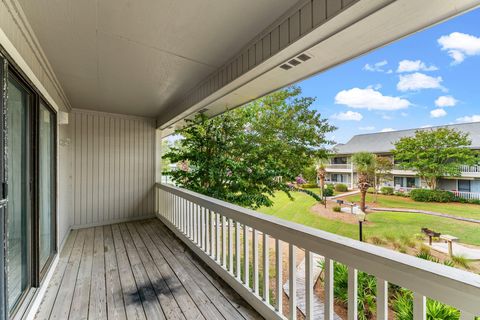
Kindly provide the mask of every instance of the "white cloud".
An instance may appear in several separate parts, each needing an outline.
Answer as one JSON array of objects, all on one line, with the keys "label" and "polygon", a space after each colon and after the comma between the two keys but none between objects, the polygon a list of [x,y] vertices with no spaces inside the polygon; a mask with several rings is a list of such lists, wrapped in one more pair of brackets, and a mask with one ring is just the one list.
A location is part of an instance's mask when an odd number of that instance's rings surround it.
[{"label": "white cloud", "polygon": [[480,115],[473,115],[469,116],[464,116],[456,119],[457,122],[480,122]]},{"label": "white cloud", "polygon": [[452,96],[439,96],[435,101],[435,105],[438,107],[452,107],[456,105],[458,101]]},{"label": "white cloud", "polygon": [[408,115],[409,114],[405,112],[401,112],[401,116],[403,117],[407,117]]},{"label": "white cloud", "polygon": [[396,130],[392,128],[391,128],[385,128],[380,131],[382,132],[391,132]]},{"label": "white cloud", "polygon": [[384,114],[382,115],[382,119],[387,120],[392,120],[393,118],[394,117]]},{"label": "white cloud", "polygon": [[359,89],[361,88],[353,88],[348,90],[343,90],[337,93],[335,97],[335,103],[345,105],[352,108],[374,110],[386,110],[388,111],[408,108],[411,104],[409,100],[397,97],[383,95],[382,93],[371,88]]},{"label": "white cloud", "polygon": [[350,111],[346,111],[348,112],[342,112],[334,114],[330,117],[333,119],[345,121],[361,121],[363,118],[362,114],[358,112]]},{"label": "white cloud", "polygon": [[423,61],[419,60],[401,60],[397,69],[398,74],[399,73],[405,72],[426,71],[435,71],[439,69],[437,67],[433,65],[427,66]]},{"label": "white cloud", "polygon": [[447,113],[444,109],[440,108],[429,111],[432,118],[438,118],[443,117],[447,115]]},{"label": "white cloud", "polygon": [[362,131],[371,131],[375,130],[375,127],[373,126],[367,126],[363,127],[359,127],[358,129]]},{"label": "white cloud", "polygon": [[399,81],[397,84],[397,89],[402,92],[409,91],[417,91],[423,89],[438,89],[447,90],[440,83],[443,81],[442,77],[432,77],[418,72],[413,73],[405,75],[399,75]]},{"label": "white cloud", "polygon": [[388,62],[387,60],[383,60],[373,64],[372,65],[367,63],[363,68],[363,70],[374,72],[384,72],[384,70],[385,69],[381,68],[388,64]]},{"label": "white cloud", "polygon": [[467,56],[471,56],[480,55],[480,37],[458,32],[454,32],[449,35],[445,35],[441,37],[437,40],[441,46],[441,50],[447,51],[451,58],[453,59],[452,64],[458,64],[462,62]]}]

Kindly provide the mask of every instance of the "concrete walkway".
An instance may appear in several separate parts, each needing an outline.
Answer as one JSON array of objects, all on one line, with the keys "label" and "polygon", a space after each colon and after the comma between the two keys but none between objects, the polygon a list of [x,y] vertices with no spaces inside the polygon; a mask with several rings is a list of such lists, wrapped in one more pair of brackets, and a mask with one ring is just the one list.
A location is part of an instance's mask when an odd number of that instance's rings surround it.
[{"label": "concrete walkway", "polygon": [[329,197],[327,197],[327,200],[335,200],[335,199],[344,197],[357,194],[361,192],[358,190],[354,190],[352,191],[346,192],[344,193]]},{"label": "concrete walkway", "polygon": [[[303,259],[301,263],[297,266],[297,276],[296,280],[297,292],[296,294],[297,298],[297,308],[305,315],[306,311],[305,278],[305,259]],[[315,294],[313,294],[313,309],[314,319],[324,319],[324,304],[319,297]],[[313,253],[313,262],[312,269],[313,281],[315,284],[322,270],[318,264],[323,261],[324,257]],[[289,296],[289,283],[288,278],[285,284],[284,283],[283,289],[286,295]],[[341,320],[341,318],[334,312],[334,320]]]},{"label": "concrete walkway", "polygon": [[[455,256],[461,256],[469,260],[480,260],[480,250],[467,247],[464,246],[460,244],[454,242],[453,244],[452,242],[452,251]],[[448,255],[448,244],[443,242],[434,242],[430,247],[435,250],[439,252],[444,253]],[[428,245],[428,243],[425,244]]]},{"label": "concrete walkway", "polygon": [[417,213],[435,216],[452,219],[467,222],[477,223],[480,224],[480,220],[476,219],[462,217],[446,214],[431,211],[419,210],[415,209],[395,208],[386,208],[372,207],[368,209],[374,211],[383,211],[398,212],[402,212]]}]

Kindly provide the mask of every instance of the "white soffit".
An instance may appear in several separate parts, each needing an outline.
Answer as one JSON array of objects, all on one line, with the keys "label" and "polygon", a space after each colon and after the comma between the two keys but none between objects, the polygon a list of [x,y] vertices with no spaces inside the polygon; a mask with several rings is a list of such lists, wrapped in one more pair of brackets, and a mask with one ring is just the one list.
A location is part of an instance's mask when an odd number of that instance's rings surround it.
[{"label": "white soffit", "polygon": [[174,0],[41,0],[18,0],[21,5],[73,108],[93,109],[98,111],[154,117],[170,102],[178,99],[200,81],[224,63],[254,37],[297,2],[290,0],[208,0],[196,1]]},{"label": "white soffit", "polygon": [[[362,0],[341,13],[277,54],[254,69],[248,72],[190,108],[162,126],[162,136],[168,136],[174,129],[184,125],[183,119],[190,118],[200,110],[207,108],[206,114],[212,116],[262,96],[268,93],[316,74],[416,32],[480,6],[480,0],[459,0],[455,1],[433,0],[425,1],[397,0],[390,3],[379,0]],[[307,53],[312,58],[288,70],[281,69],[280,65],[303,53]]]}]

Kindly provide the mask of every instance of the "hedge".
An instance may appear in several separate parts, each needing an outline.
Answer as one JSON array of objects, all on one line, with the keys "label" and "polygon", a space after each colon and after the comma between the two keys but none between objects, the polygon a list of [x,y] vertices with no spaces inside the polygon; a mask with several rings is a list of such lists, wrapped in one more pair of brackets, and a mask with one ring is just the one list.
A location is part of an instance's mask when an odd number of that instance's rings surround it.
[{"label": "hedge", "polygon": [[336,184],[335,187],[335,191],[340,192],[347,192],[348,190],[348,189],[347,185],[343,184]]},{"label": "hedge", "polygon": [[394,188],[392,187],[383,186],[385,187],[381,187],[380,192],[385,195],[393,195],[394,191]]},{"label": "hedge", "polygon": [[410,191],[410,196],[414,201],[425,202],[452,202],[457,200],[455,196],[452,192],[448,191],[439,190],[421,189],[414,189]]}]

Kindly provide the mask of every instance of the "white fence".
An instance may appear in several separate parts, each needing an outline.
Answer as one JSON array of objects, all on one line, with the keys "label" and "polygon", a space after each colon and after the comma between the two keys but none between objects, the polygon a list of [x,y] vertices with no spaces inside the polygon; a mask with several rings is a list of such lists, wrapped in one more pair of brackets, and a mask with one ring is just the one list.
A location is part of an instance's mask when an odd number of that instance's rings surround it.
[{"label": "white fence", "polygon": [[460,168],[461,173],[462,172],[469,173],[480,173],[480,166],[477,165],[475,166],[462,165]]},{"label": "white fence", "polygon": [[[426,319],[426,296],[460,309],[463,319],[474,319],[474,314],[480,314],[480,276],[475,274],[393,251],[280,219],[176,187],[158,184],[156,193],[158,214],[160,219],[222,278],[248,302],[267,319],[287,319],[283,314],[282,303],[277,299],[273,306],[270,302],[270,274],[269,257],[274,251],[275,257],[275,297],[282,297],[282,274],[288,271],[289,285],[289,311],[288,319],[295,319],[297,302],[296,279],[297,275],[296,264],[297,250],[304,249],[306,258],[305,284],[306,310],[306,319],[318,318],[333,319],[334,294],[333,262],[337,261],[348,266],[349,270],[348,291],[348,319],[357,319],[357,272],[360,270],[377,277],[377,319],[388,319],[388,282],[392,283],[414,291],[414,319]],[[312,253],[325,256],[325,272],[324,276],[325,296],[325,304],[324,315],[313,314],[313,304]],[[283,260],[288,258],[288,270],[283,270]],[[288,245],[288,255],[284,256],[282,247]],[[260,296],[260,278],[264,287]],[[275,244],[270,248],[270,241]]]},{"label": "white fence", "polygon": [[456,191],[452,191],[455,195],[456,196],[464,199],[471,200],[480,200],[480,193],[468,192]]},{"label": "white fence", "polygon": [[348,169],[348,170],[352,169],[352,164],[327,164],[326,169]]}]

